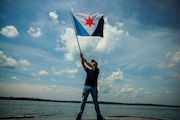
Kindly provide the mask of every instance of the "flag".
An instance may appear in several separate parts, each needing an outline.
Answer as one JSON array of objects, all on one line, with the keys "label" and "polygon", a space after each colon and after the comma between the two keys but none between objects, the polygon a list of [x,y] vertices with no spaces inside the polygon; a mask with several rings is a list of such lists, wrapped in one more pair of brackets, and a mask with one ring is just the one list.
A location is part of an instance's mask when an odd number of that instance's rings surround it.
[{"label": "flag", "polygon": [[74,23],[76,31],[76,34],[82,36],[98,36],[103,37],[103,33],[104,23],[103,14],[95,13],[85,14],[87,13],[72,13]]}]

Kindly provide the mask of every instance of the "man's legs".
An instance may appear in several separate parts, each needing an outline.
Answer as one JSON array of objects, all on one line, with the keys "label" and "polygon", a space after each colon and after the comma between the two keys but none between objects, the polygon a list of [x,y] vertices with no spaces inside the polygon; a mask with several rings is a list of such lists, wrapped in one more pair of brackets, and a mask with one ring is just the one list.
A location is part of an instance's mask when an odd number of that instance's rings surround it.
[{"label": "man's legs", "polygon": [[91,95],[92,95],[93,100],[96,112],[97,116],[97,120],[105,120],[102,116],[100,112],[98,100],[98,92],[96,87],[92,87]]},{"label": "man's legs", "polygon": [[92,87],[91,93],[93,100],[96,112],[97,116],[100,115],[100,112],[98,100],[98,92],[96,87]]},{"label": "man's legs", "polygon": [[88,86],[85,85],[83,91],[83,98],[81,102],[81,106],[80,113],[77,115],[76,120],[81,120],[81,117],[83,113],[87,99],[90,92],[91,92],[91,93],[95,107],[96,112],[97,116],[97,120],[105,120],[101,115],[99,107],[98,98],[98,92],[96,87]]},{"label": "man's legs", "polygon": [[83,91],[82,99],[81,103],[81,107],[80,112],[82,114],[84,110],[87,99],[89,94],[91,90],[90,86],[86,86],[85,84]]},{"label": "man's legs", "polygon": [[81,120],[81,117],[83,113],[87,99],[89,94],[91,90],[90,86],[86,86],[85,84],[83,91],[82,99],[81,104],[80,112],[78,114],[76,118],[76,120]]}]

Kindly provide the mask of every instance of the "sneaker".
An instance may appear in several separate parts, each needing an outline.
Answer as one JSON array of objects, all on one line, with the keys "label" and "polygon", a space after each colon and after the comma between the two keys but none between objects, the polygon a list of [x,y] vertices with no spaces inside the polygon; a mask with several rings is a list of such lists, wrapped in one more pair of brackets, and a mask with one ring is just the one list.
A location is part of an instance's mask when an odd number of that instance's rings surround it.
[{"label": "sneaker", "polygon": [[106,120],[101,116],[103,115],[98,115],[97,118],[97,120]]},{"label": "sneaker", "polygon": [[81,120],[81,118],[82,114],[80,113],[79,112],[76,118],[76,120]]}]

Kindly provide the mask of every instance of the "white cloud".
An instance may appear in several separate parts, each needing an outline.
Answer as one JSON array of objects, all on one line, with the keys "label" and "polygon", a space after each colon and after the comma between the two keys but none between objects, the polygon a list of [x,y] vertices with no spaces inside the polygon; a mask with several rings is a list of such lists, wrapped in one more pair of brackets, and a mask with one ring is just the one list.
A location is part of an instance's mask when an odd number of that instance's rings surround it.
[{"label": "white cloud", "polygon": [[0,67],[11,68],[15,68],[17,65],[17,61],[14,59],[10,57],[8,57],[2,52],[4,51],[0,51]]},{"label": "white cloud", "polygon": [[139,91],[144,91],[144,88],[140,88]]},{"label": "white cloud", "polygon": [[29,27],[29,30],[26,32],[33,37],[41,37],[42,33],[40,28],[39,27],[37,28]]},{"label": "white cloud", "polygon": [[147,91],[143,88],[135,88],[131,85],[129,84],[125,84],[127,85],[121,86],[123,87],[118,90],[117,88],[115,91],[115,97],[120,97],[120,98],[122,97],[126,99],[133,99],[139,101],[137,100],[144,99],[149,99],[150,96],[152,100],[152,97],[157,97],[157,93],[156,95],[155,93],[151,91]]},{"label": "white cloud", "polygon": [[8,25],[10,26],[3,27],[0,32],[1,34],[9,38],[12,38],[18,36],[19,34],[17,30],[13,25]]},{"label": "white cloud", "polygon": [[50,87],[50,91],[54,91],[59,88],[57,87],[59,86],[54,85],[50,85],[49,89]]},{"label": "white cloud", "polygon": [[27,66],[31,65],[29,61],[25,59],[20,59],[19,62],[19,64],[26,66]]},{"label": "white cloud", "polygon": [[10,77],[10,79],[14,80],[18,80],[20,79],[15,76],[11,76],[13,77]]},{"label": "white cloud", "polygon": [[[87,53],[88,56],[90,56],[94,54],[95,53],[109,53],[113,50],[120,45],[121,37],[123,36],[127,36],[127,32],[123,30],[120,30],[116,27],[118,26],[111,26],[108,22],[107,18],[105,18],[104,33],[104,38],[98,37],[84,37],[78,36],[79,41],[80,45],[82,51]],[[65,45],[61,47],[63,49],[64,46],[66,48],[65,59],[69,61],[71,61],[75,60],[75,59],[79,53],[78,44],[77,46],[77,41],[76,39],[74,30],[70,28],[66,28],[66,29],[65,33],[60,36],[61,40],[61,42]]]},{"label": "white cloud", "polygon": [[33,76],[37,79],[41,79],[42,76],[45,76],[49,74],[50,73],[44,70],[40,71],[36,72],[38,73],[32,73],[32,77]]},{"label": "white cloud", "polygon": [[128,84],[126,85],[122,88],[121,88],[120,92],[123,93],[129,93],[133,91],[135,89],[131,87],[132,86]]},{"label": "white cloud", "polygon": [[124,26],[124,23],[122,22],[117,22],[116,25],[120,27]]},{"label": "white cloud", "polygon": [[61,21],[62,24],[66,24],[66,22],[65,21]]},{"label": "white cloud", "polygon": [[104,34],[104,38],[101,39],[98,43],[97,48],[96,46],[97,51],[99,51],[103,53],[108,53],[112,51],[113,49],[114,51],[114,48],[120,45],[121,38],[124,34],[125,35],[126,32],[125,31],[120,29],[120,30],[116,27],[118,26],[111,26],[108,22],[107,18],[105,18]]},{"label": "white cloud", "polygon": [[159,69],[160,68],[164,68],[168,67],[168,68],[172,67],[176,67],[176,66],[180,65],[180,49],[179,51],[171,52],[167,52],[165,57],[168,58],[168,62],[162,61],[158,64]]},{"label": "white cloud", "polygon": [[66,69],[60,70],[56,70],[56,68],[53,68],[53,74],[56,75],[69,74],[74,74],[78,72],[78,70],[76,69]]},{"label": "white cloud", "polygon": [[174,66],[180,63],[180,49],[179,51],[173,52],[168,52],[166,55],[166,57],[170,59],[171,61],[172,66]]},{"label": "white cloud", "polygon": [[58,16],[56,13],[56,11],[52,11],[54,12],[50,12],[49,15],[52,20],[52,22],[56,24],[59,23]]},{"label": "white cloud", "polygon": [[146,94],[148,93],[149,96],[150,93],[149,92],[146,92],[145,93],[144,88],[140,88],[137,90],[130,85],[131,84],[127,84],[125,85],[118,91],[117,92],[115,96],[117,97],[122,96],[126,97],[130,97],[134,98],[135,97],[143,95],[141,94],[148,95]]},{"label": "white cloud", "polygon": [[[75,34],[73,30],[74,29],[68,28],[66,28],[66,32],[60,36],[61,38],[61,42],[63,43],[67,53],[65,53],[65,59],[69,61],[73,61],[76,55],[79,53],[76,40],[75,38]],[[62,49],[64,48],[62,47],[61,47]]]},{"label": "white cloud", "polygon": [[112,88],[113,85],[112,84],[116,81],[123,80],[124,76],[123,78],[123,72],[118,69],[117,71],[113,71],[111,75],[110,75],[105,78],[100,78],[98,82],[100,91],[104,93],[109,93],[110,91],[113,87]]},{"label": "white cloud", "polygon": [[65,51],[67,49],[64,47],[60,47],[60,43],[59,45],[58,43],[55,49],[57,51]]},{"label": "white cloud", "polygon": [[123,78],[123,72],[119,70],[115,71],[113,71],[111,75],[106,78],[106,80],[110,81],[114,81],[123,80],[124,76]]},{"label": "white cloud", "polygon": [[30,69],[26,68],[21,68],[22,71],[28,71]]},{"label": "white cloud", "polygon": [[169,90],[166,90],[165,93],[166,94],[170,94],[173,93]]},{"label": "white cloud", "polygon": [[20,59],[19,62],[19,64],[22,65],[20,66],[24,68],[21,68],[22,71],[28,71],[29,69],[24,67],[25,66],[30,66],[31,64],[28,60],[24,59]]},{"label": "white cloud", "polygon": [[38,74],[41,75],[48,75],[49,73],[49,72],[42,70],[44,71],[39,71]]},{"label": "white cloud", "polygon": [[103,80],[99,80],[98,83],[100,85],[98,85],[100,92],[105,93],[109,93],[112,88],[112,83],[108,81]]}]

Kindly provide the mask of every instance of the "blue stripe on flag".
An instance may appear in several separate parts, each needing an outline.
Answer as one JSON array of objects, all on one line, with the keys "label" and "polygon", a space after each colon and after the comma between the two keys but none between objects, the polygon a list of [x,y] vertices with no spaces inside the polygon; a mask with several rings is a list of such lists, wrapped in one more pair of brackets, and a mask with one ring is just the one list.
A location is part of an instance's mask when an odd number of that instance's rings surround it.
[{"label": "blue stripe on flag", "polygon": [[76,29],[77,35],[88,36],[90,36],[86,30],[84,28],[78,21],[73,15],[73,17],[74,23],[76,27]]}]

